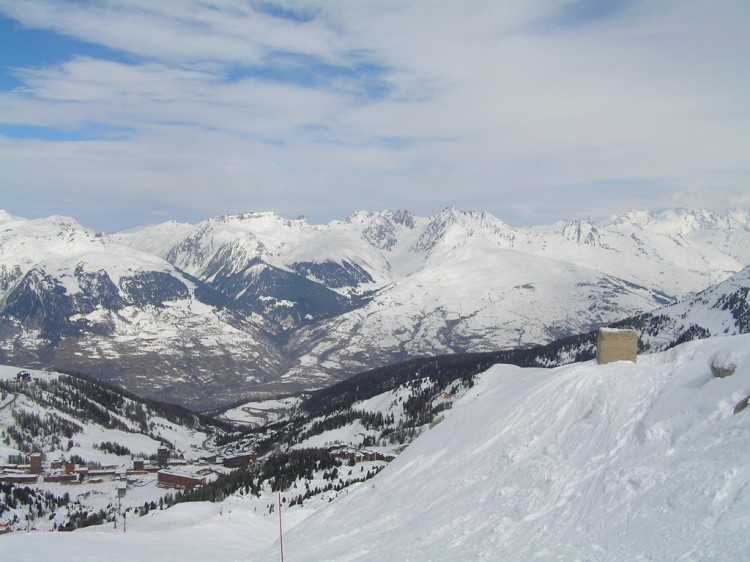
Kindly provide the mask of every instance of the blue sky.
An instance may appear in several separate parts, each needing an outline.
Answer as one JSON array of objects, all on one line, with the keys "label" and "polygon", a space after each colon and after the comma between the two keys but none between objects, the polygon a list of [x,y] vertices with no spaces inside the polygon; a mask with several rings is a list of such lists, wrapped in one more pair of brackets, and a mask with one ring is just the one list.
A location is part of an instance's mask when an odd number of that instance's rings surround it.
[{"label": "blue sky", "polygon": [[101,0],[0,0],[0,208],[29,219],[58,213],[75,217],[85,226],[110,231],[171,219],[194,222],[219,214],[263,210],[322,223],[359,211],[404,208],[428,216],[448,206],[488,211],[512,224],[541,224],[568,217],[602,218],[629,210],[695,206],[713,210],[750,207],[750,32],[750,3],[743,0],[584,1],[376,0],[203,0],[172,2]]}]

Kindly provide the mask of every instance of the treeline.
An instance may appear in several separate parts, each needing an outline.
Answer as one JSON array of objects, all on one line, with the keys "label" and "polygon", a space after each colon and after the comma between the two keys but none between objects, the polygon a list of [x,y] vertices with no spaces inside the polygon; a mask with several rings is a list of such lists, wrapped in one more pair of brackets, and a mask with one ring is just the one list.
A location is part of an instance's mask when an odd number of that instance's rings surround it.
[{"label": "treeline", "polygon": [[474,376],[499,363],[507,363],[522,366],[540,366],[544,364],[544,357],[555,355],[560,342],[532,348],[493,352],[455,354],[411,360],[367,371],[323,389],[316,391],[300,405],[302,409],[311,416],[318,416],[333,412],[338,409],[350,407],[357,401],[365,400],[417,379],[428,379],[441,388],[445,388],[454,381],[459,381],[467,387],[472,387]]},{"label": "treeline", "polygon": [[39,404],[59,410],[85,423],[96,423],[108,428],[119,429],[126,431],[132,431],[124,422],[111,414],[109,407],[115,409],[121,406],[121,401],[102,400],[105,405],[89,397],[87,393],[96,387],[75,384],[76,379],[62,374],[59,378],[44,379],[35,378],[27,382],[20,382],[13,380],[0,380],[0,388],[17,393],[22,393]]},{"label": "treeline", "polygon": [[37,490],[26,486],[20,486],[12,483],[0,482],[0,519],[9,522],[12,527],[19,528],[28,518],[35,519],[43,517],[53,518],[57,508],[70,505],[70,496],[67,492],[61,496],[57,496],[48,491]]},{"label": "treeline", "polygon": [[[251,494],[256,495],[260,494],[258,474],[255,469],[241,468],[226,474],[220,474],[216,480],[209,482],[202,486],[187,491],[177,491],[174,495],[170,494],[165,495],[163,499],[163,505],[168,507],[178,503],[187,502],[204,501],[218,502],[241,490],[247,495]],[[160,500],[160,508],[162,503]]]},{"label": "treeline", "polygon": [[[67,370],[59,370],[76,382],[71,384],[82,390],[85,394],[101,404],[106,406],[108,402],[114,404],[121,403],[122,398],[139,403],[141,411],[145,405],[155,415],[162,417],[176,424],[192,428],[198,428],[201,424],[216,425],[211,418],[193,412],[184,407],[174,404],[162,402],[138,396],[122,388],[100,380],[92,378],[79,372]],[[120,408],[111,408],[125,415],[125,411],[120,412]]]},{"label": "treeline", "polygon": [[479,353],[475,354],[458,354],[411,360],[364,372],[326,388],[316,391],[301,404],[301,409],[313,417],[324,415],[339,409],[349,408],[357,401],[365,400],[393,389],[413,380],[427,378],[442,382],[446,385],[450,382],[462,378],[468,381],[476,374],[485,370],[498,361],[495,353]]},{"label": "treeline", "polygon": [[332,479],[338,476],[337,469],[341,466],[342,462],[326,449],[310,448],[277,453],[266,459],[262,466],[238,469],[226,474],[219,474],[216,479],[192,490],[178,491],[174,494],[167,494],[160,503],[160,507],[173,505],[177,503],[196,501],[205,501],[218,502],[238,492],[259,496],[261,489],[266,482],[272,491],[286,491],[299,479],[312,479],[315,471],[325,471],[323,476]]},{"label": "treeline", "polygon": [[[356,483],[363,482],[375,476],[384,466],[375,466],[361,476],[351,479],[347,478],[345,481],[342,479],[335,483],[331,481],[321,488],[320,486],[310,487],[308,482],[304,494],[299,494],[290,500],[289,505],[291,507],[295,505],[303,505],[303,502],[312,497],[328,491],[339,491],[346,487],[350,486]],[[363,467],[360,469],[363,471]]]},{"label": "treeline", "polygon": [[[413,381],[408,385],[412,388],[409,396],[404,403],[404,411],[407,422],[403,425],[406,427],[416,427],[432,423],[438,414],[451,406],[451,402],[444,401],[433,407],[435,400],[442,391],[443,386],[439,383],[432,385],[428,385],[420,384],[422,381]],[[457,385],[452,389],[451,394],[455,394],[458,390]],[[472,386],[472,381],[468,380],[466,386]]]},{"label": "treeline", "polygon": [[[77,374],[62,374],[50,378],[35,377],[28,381],[21,381],[14,379],[0,379],[0,391],[21,394],[44,407],[57,410],[74,418],[84,424],[90,423],[131,433],[140,432],[170,447],[174,445],[158,434],[153,417],[158,416],[185,427],[207,430],[216,429],[215,424],[210,425],[201,417],[180,406],[144,400],[119,389]],[[37,446],[60,447],[62,437],[69,439],[73,434],[82,431],[81,425],[64,419],[56,414],[48,414],[48,418],[41,418],[37,415],[29,416],[22,409],[13,407],[13,412],[17,419],[17,429],[5,432],[3,439],[6,445],[13,439],[21,451],[30,451]]]},{"label": "treeline", "polygon": [[23,453],[31,453],[43,449],[64,447],[63,439],[70,439],[74,435],[83,431],[83,427],[54,413],[48,413],[43,417],[36,413],[14,408],[12,413],[15,423],[6,428],[3,441],[6,445],[10,445],[11,441],[15,442],[16,448]]},{"label": "treeline", "polygon": [[376,429],[380,430],[389,425],[394,425],[395,421],[392,414],[388,416],[384,416],[381,412],[368,412],[360,410],[347,409],[347,410],[327,416],[323,419],[315,421],[308,429],[299,431],[291,436],[291,441],[295,443],[300,443],[311,437],[322,434],[322,433],[343,427],[359,420],[366,429]]},{"label": "treeline", "polygon": [[740,334],[750,333],[750,303],[748,298],[750,290],[748,287],[742,287],[733,293],[721,297],[718,304],[721,305],[722,309],[730,312],[735,322],[737,329]]},{"label": "treeline", "polygon": [[342,462],[326,449],[320,448],[308,448],[304,449],[292,450],[275,454],[266,460],[261,469],[260,481],[268,481],[272,491],[285,491],[299,479],[311,480],[315,471],[319,470],[328,471],[335,470],[342,465]]},{"label": "treeline", "polygon": [[106,452],[120,456],[124,456],[132,454],[131,450],[127,447],[113,442],[107,441],[99,444],[94,444],[94,448],[96,448]]}]

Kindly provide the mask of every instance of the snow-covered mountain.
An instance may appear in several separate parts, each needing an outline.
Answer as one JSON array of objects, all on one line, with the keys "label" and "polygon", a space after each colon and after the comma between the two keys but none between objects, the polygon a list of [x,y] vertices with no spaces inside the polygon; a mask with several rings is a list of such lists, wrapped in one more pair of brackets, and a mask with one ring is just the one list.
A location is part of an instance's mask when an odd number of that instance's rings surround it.
[{"label": "snow-covered mountain", "polygon": [[467,351],[486,351],[545,343],[669,305],[722,280],[750,263],[750,218],[744,210],[720,215],[697,211],[673,211],[656,214],[634,212],[599,223],[577,220],[544,227],[512,228],[490,214],[447,209],[433,217],[418,217],[406,211],[363,212],[323,225],[284,219],[268,212],[216,217],[193,226],[171,222],[109,236],[96,233],[60,216],[31,222],[0,214],[0,359],[17,364],[74,368],[123,382],[131,390],[196,406],[210,407],[238,400],[253,389],[272,391],[321,387],[361,371],[408,358]]},{"label": "snow-covered mountain", "polygon": [[[750,333],[750,265],[722,282],[708,288],[677,303],[611,324],[615,328],[633,329],[639,334],[640,351],[652,353],[665,350],[684,342],[703,338]],[[543,347],[534,352],[533,365],[554,366],[595,357],[596,334],[591,332],[566,338]]]},{"label": "snow-covered mountain", "polygon": [[432,218],[417,217],[405,211],[364,212],[324,225],[311,225],[303,220],[285,220],[271,213],[254,213],[213,218],[190,229],[181,225],[159,225],[143,231],[120,235],[119,240],[143,248],[161,248],[161,256],[227,295],[246,308],[273,320],[285,337],[284,354],[295,361],[283,379],[314,386],[376,366],[418,356],[468,351],[482,351],[543,343],[665,306],[721,280],[750,263],[750,216],[741,210],[717,216],[703,211],[672,211],[656,214],[634,212],[599,223],[574,219],[546,227],[512,228],[490,214],[447,209]]},{"label": "snow-covered mountain", "polygon": [[[357,485],[316,509],[290,503],[283,494],[284,556],[296,560],[647,560],[743,560],[750,546],[750,496],[746,487],[750,477],[750,409],[746,408],[750,390],[750,334],[690,342],[661,353],[638,357],[638,363],[618,362],[601,366],[592,361],[550,369],[525,369],[499,364],[474,379],[474,384],[425,432],[373,479]],[[186,503],[138,522],[123,533],[101,526],[96,532],[13,534],[1,538],[7,560],[43,560],[51,550],[61,559],[94,559],[106,551],[109,561],[145,559],[159,551],[161,559],[272,560],[279,554],[277,513],[254,511],[254,499],[237,494],[220,504]],[[711,367],[724,369],[725,378],[714,377]]]},{"label": "snow-covered mountain", "polygon": [[0,355],[4,362],[25,366],[42,366],[85,371],[121,383],[134,392],[197,406],[214,403],[204,400],[203,388],[214,383],[213,394],[224,391],[231,383],[242,386],[276,377],[283,361],[263,328],[263,320],[253,315],[240,315],[230,309],[225,296],[159,257],[119,244],[64,217],[35,220],[18,219],[3,213],[0,217]]},{"label": "snow-covered mountain", "polygon": [[656,351],[665,349],[677,343],[701,337],[706,337],[750,333],[750,267],[747,267],[726,280],[680,302],[634,319],[628,323],[640,329],[642,342],[647,349]]}]

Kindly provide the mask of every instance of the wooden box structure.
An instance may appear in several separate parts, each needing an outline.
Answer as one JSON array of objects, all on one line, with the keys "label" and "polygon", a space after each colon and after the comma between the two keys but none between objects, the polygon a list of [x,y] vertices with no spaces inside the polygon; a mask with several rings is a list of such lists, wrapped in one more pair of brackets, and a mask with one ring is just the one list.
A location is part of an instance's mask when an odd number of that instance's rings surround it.
[{"label": "wooden box structure", "polygon": [[602,328],[598,330],[596,358],[599,364],[604,364],[616,361],[630,361],[635,363],[637,361],[638,335],[634,330],[622,330],[606,328]]}]

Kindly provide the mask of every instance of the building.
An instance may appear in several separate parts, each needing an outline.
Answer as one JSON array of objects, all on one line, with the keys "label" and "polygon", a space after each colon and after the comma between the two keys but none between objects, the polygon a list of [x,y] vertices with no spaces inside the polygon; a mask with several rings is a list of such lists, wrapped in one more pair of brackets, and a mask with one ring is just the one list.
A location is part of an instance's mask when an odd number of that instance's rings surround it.
[{"label": "building", "polygon": [[355,457],[355,462],[359,463],[364,462],[369,462],[380,461],[391,462],[395,457],[392,455],[386,455],[380,452],[376,451],[363,451]]},{"label": "building", "polygon": [[223,462],[223,466],[229,468],[236,468],[247,467],[251,464],[255,463],[257,458],[255,453],[243,454],[224,458]]},{"label": "building", "polygon": [[623,330],[604,328],[598,330],[596,358],[599,364],[604,364],[616,361],[630,361],[634,363],[637,361],[638,339],[638,334],[633,330]]},{"label": "building", "polygon": [[168,448],[164,447],[160,447],[157,451],[157,464],[162,467],[168,465],[170,456],[170,452]]},{"label": "building", "polygon": [[0,474],[0,482],[20,484],[32,484],[37,483],[38,479],[38,474],[31,474],[7,473],[5,474]]},{"label": "building", "polygon": [[57,473],[55,474],[48,474],[44,476],[44,482],[65,482],[74,483],[78,481],[78,477],[74,474]]},{"label": "building", "polygon": [[42,454],[37,452],[30,455],[30,472],[33,474],[42,474]]},{"label": "building", "polygon": [[157,474],[157,481],[159,485],[171,487],[181,487],[187,490],[192,490],[194,487],[205,484],[205,478],[200,478],[193,476],[164,471],[159,471]]}]

